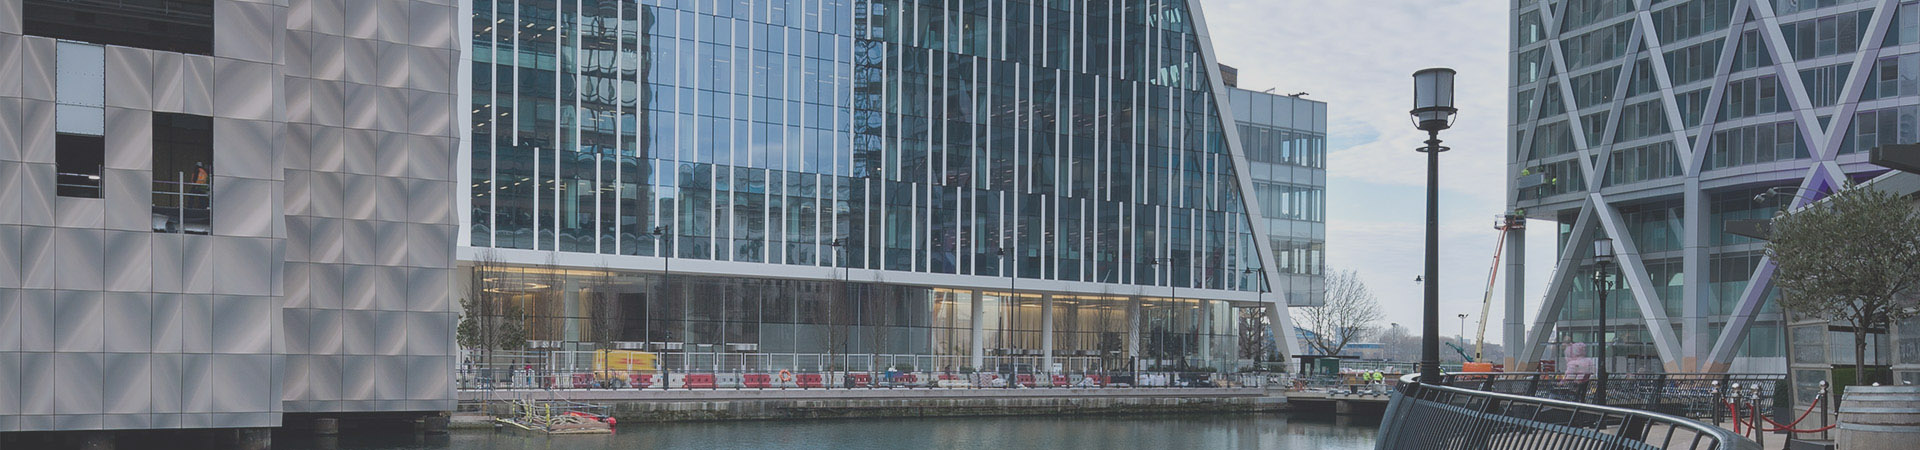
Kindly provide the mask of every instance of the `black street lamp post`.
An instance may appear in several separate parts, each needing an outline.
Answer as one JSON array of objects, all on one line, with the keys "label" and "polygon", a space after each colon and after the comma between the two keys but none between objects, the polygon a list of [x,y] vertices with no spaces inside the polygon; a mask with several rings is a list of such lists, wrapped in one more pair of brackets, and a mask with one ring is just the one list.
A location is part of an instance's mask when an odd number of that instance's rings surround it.
[{"label": "black street lamp post", "polygon": [[1610,267],[1615,257],[1611,238],[1601,237],[1594,240],[1594,262],[1596,270],[1594,276],[1594,288],[1596,292],[1596,311],[1598,322],[1596,344],[1597,352],[1595,401],[1592,403],[1605,405],[1607,400],[1608,371],[1607,308],[1608,283],[1610,274]]},{"label": "black street lamp post", "polygon": [[1460,321],[1456,339],[1457,339],[1457,344],[1463,347],[1470,345],[1470,343],[1464,340],[1464,320],[1470,316],[1467,314],[1462,313],[1457,315],[1457,317]]},{"label": "black street lamp post", "polygon": [[1425,256],[1423,337],[1420,381],[1424,383],[1435,383],[1439,378],[1438,260],[1438,155],[1449,149],[1440,145],[1439,132],[1451,127],[1457,110],[1454,106],[1454,70],[1446,68],[1430,68],[1414,72],[1414,108],[1410,112],[1417,129],[1428,132],[1430,138],[1417,151],[1426,153],[1428,158],[1426,241]]},{"label": "black street lamp post", "polygon": [[[666,226],[655,226],[648,235],[656,240],[656,252],[663,260],[663,273],[660,280],[657,284],[664,292],[671,278],[670,264],[673,256],[670,250],[671,242],[670,228]],[[662,370],[661,383],[663,389],[671,389],[669,364],[664,362],[656,361],[656,365]],[[667,329],[664,341],[661,346],[661,353],[663,357],[669,349],[667,347],[672,341],[672,330]],[[684,353],[681,361],[685,362]]]}]

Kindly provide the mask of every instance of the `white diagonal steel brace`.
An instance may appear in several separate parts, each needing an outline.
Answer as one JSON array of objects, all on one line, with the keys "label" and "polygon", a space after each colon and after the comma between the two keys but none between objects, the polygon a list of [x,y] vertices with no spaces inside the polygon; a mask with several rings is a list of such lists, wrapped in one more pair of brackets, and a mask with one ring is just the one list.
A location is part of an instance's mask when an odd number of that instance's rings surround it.
[{"label": "white diagonal steel brace", "polygon": [[[1648,1],[1643,0],[1638,7],[1638,28],[1643,30],[1644,38],[1643,45],[1649,53],[1649,70],[1654,75],[1655,89],[1659,93],[1676,152],[1679,161],[1687,161],[1693,158],[1694,150],[1686,138],[1686,127],[1673,92],[1671,79],[1664,57],[1664,47],[1657,30],[1652,24],[1651,10],[1648,6]],[[1736,16],[1741,12],[1745,2],[1735,7]],[[1731,60],[1726,55],[1731,52],[1723,48],[1723,60]],[[1694,173],[1683,164],[1683,174]],[[1723,61],[1722,67],[1728,65]],[[1725,74],[1723,70],[1717,73]]]},{"label": "white diagonal steel brace", "polygon": [[1554,69],[1551,75],[1556,79],[1562,98],[1562,103],[1568,115],[1567,123],[1576,152],[1579,156],[1578,160],[1585,180],[1596,179],[1596,172],[1583,124],[1579,119],[1577,100],[1573,94],[1570,77],[1559,37],[1559,24],[1556,15],[1546,14],[1548,7],[1545,0],[1541,0],[1542,20],[1548,31],[1548,51],[1546,57]]},{"label": "white diagonal steel brace", "polygon": [[1639,308],[1647,330],[1654,343],[1659,354],[1669,371],[1678,371],[1681,358],[1679,343],[1673,331],[1660,299],[1655,293],[1641,257],[1617,211],[1606,204],[1598,193],[1592,195],[1592,208],[1598,210],[1596,216],[1607,235],[1617,237],[1612,241],[1617,258],[1634,299]]},{"label": "white diagonal steel brace", "polygon": [[[1727,88],[1727,83],[1716,81],[1710,85],[1708,96],[1705,98],[1703,111],[1696,141],[1689,147],[1693,150],[1683,167],[1685,176],[1696,177],[1703,171],[1704,162],[1708,156],[1714,128],[1718,125],[1717,115]],[[1742,40],[1751,0],[1742,0],[1736,4],[1727,29],[1728,35],[1722,44],[1721,61],[1717,64],[1714,80],[1723,80],[1729,76],[1738,44]],[[1662,84],[1669,93],[1673,87],[1671,80],[1666,78],[1665,67],[1661,65]],[[1684,134],[1684,129],[1676,129]]]},{"label": "white diagonal steel brace", "polygon": [[1823,150],[1819,143],[1824,141],[1824,131],[1819,126],[1811,100],[1804,83],[1799,76],[1798,65],[1794,57],[1789,51],[1783,35],[1779,30],[1779,23],[1770,0],[1752,0],[1755,6],[1751,9],[1762,24],[1760,28],[1764,43],[1775,63],[1776,78],[1786,90],[1781,95],[1788,95],[1789,103],[1794,109],[1795,122],[1801,133],[1803,142],[1811,148],[1817,159]]},{"label": "white diagonal steel brace", "polygon": [[1590,244],[1593,227],[1592,204],[1582,206],[1568,236],[1566,244],[1559,249],[1555,271],[1548,284],[1541,308],[1537,311],[1535,320],[1527,337],[1525,349],[1519,351],[1526,355],[1519,360],[1526,364],[1539,361],[1547,339],[1551,335],[1568,296],[1578,263],[1579,249]]},{"label": "white diagonal steel brace", "polygon": [[1851,66],[1851,71],[1837,103],[1838,107],[1823,135],[1825,145],[1821,147],[1833,150],[1821,161],[1832,161],[1845,134],[1854,116],[1867,76],[1877,61],[1886,32],[1890,25],[1893,13],[1899,7],[1898,0],[1881,0],[1882,5],[1874,10],[1866,32],[1865,41],[1860,43]]},{"label": "white diagonal steel brace", "polygon": [[[1894,11],[1898,6],[1898,0],[1881,0],[1881,4],[1875,8],[1866,33],[1866,41],[1862,42],[1839,100],[1837,111],[1815,140],[1819,145],[1812,145],[1816,164],[1809,168],[1799,187],[1803,192],[1818,185],[1839,186],[1846,176],[1835,162],[1839,143],[1844,139],[1872,64],[1876,62]],[[1737,350],[1735,346],[1746,337],[1771,285],[1774,267],[1770,257],[1763,256],[1742,293],[1740,302],[1716,341],[1704,364],[1711,370],[1726,370]],[[1770,8],[1760,13],[1767,22],[1762,31],[1772,31],[1769,44],[1785,45]],[[1796,100],[1810,100],[1796,73],[1793,79]],[[1816,121],[1805,116],[1811,115],[1811,108],[1802,109],[1801,127],[1819,127]],[[1795,195],[1790,204],[1797,209],[1810,202],[1807,196]],[[1753,0],[1770,7],[1770,0]],[[1773,49],[1776,54],[1782,54],[1785,50]]]},{"label": "white diagonal steel brace", "polygon": [[1635,26],[1630,33],[1629,41],[1633,48],[1626,53],[1625,60],[1617,71],[1608,117],[1601,134],[1600,143],[1594,150],[1593,171],[1595,176],[1589,178],[1587,192],[1598,193],[1605,184],[1604,179],[1608,174],[1612,149],[1616,148],[1615,137],[1623,114],[1619,113],[1625,105],[1627,93],[1632,78],[1631,73],[1637,65],[1637,54],[1646,48],[1639,38],[1642,32],[1641,27]]},{"label": "white diagonal steel brace", "polygon": [[[1711,371],[1725,371],[1737,350],[1736,346],[1747,334],[1765,298],[1764,294],[1771,285],[1772,277],[1775,267],[1770,257],[1763,255],[1750,280],[1741,295],[1740,300],[1703,364]],[[1810,168],[1811,174],[1803,180],[1799,187],[1803,192],[1823,185],[1836,187],[1844,176],[1830,161],[1815,165]],[[1811,196],[1795,195],[1791,203],[1791,209],[1798,209],[1811,203]],[[1834,174],[1842,174],[1840,178],[1835,178]]]}]

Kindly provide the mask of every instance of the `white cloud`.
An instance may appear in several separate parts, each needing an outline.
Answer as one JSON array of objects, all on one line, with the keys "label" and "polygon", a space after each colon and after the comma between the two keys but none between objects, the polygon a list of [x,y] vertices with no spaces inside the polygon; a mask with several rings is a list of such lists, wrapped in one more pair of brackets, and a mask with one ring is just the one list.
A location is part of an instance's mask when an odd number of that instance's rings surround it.
[{"label": "white cloud", "polygon": [[1329,102],[1329,133],[1339,136],[1378,136],[1374,141],[1332,150],[1330,165],[1365,170],[1340,170],[1332,175],[1385,184],[1423,185],[1425,164],[1413,150],[1426,138],[1408,122],[1413,71],[1429,67],[1450,67],[1459,71],[1457,86],[1461,113],[1457,126],[1441,135],[1455,151],[1443,155],[1445,175],[1500,178],[1504,171],[1507,65],[1506,30],[1508,13],[1504,2],[1476,1],[1439,4],[1432,2],[1330,2],[1322,0],[1211,0],[1202,5],[1220,62],[1240,68],[1240,86],[1258,91],[1271,87],[1288,92],[1308,92],[1310,98]]},{"label": "white cloud", "polygon": [[[1354,268],[1388,307],[1388,321],[1417,326],[1421,294],[1412,277],[1424,271],[1424,200],[1427,165],[1423,154],[1412,151],[1427,137],[1410,124],[1412,72],[1427,67],[1456,68],[1460,115],[1455,127],[1440,136],[1454,149],[1441,155],[1442,331],[1451,336],[1458,326],[1454,314],[1465,312],[1478,316],[1495,238],[1491,219],[1505,210],[1509,10],[1506,2],[1479,0],[1429,1],[1204,0],[1203,9],[1219,62],[1239,68],[1239,85],[1246,89],[1309,93],[1308,98],[1328,102],[1330,144],[1329,166],[1328,261],[1331,269]],[[1529,303],[1537,303],[1552,262],[1553,232],[1544,228],[1529,235]],[[1503,289],[1496,291],[1488,339],[1499,339]]]}]

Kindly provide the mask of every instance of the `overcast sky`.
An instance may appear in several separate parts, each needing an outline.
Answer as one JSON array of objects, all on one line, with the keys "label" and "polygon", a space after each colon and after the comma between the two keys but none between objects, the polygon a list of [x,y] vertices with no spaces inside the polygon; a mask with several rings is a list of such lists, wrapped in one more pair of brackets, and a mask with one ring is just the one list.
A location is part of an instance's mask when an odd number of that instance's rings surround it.
[{"label": "overcast sky", "polygon": [[[1424,271],[1425,155],[1413,151],[1426,137],[1410,124],[1412,72],[1427,67],[1456,68],[1460,112],[1456,126],[1440,135],[1453,150],[1441,155],[1441,334],[1452,337],[1461,329],[1456,314],[1466,313],[1469,339],[1478,319],[1497,233],[1492,228],[1494,217],[1505,210],[1505,165],[1508,2],[1488,0],[1199,0],[1220,62],[1239,68],[1239,87],[1258,91],[1274,87],[1276,93],[1308,92],[1308,98],[1329,103],[1327,262],[1331,270],[1354,269],[1385,306],[1387,321],[1419,329],[1421,289],[1412,279]],[[1534,221],[1536,231],[1529,234],[1528,323],[1537,309],[1554,255],[1551,223]],[[1495,289],[1487,339],[1500,343],[1504,289]]]}]

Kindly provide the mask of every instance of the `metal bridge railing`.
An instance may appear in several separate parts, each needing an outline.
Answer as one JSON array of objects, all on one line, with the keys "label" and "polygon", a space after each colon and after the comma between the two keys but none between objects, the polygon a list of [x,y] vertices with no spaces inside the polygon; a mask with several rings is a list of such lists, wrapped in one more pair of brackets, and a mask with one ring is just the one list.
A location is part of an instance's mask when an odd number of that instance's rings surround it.
[{"label": "metal bridge railing", "polygon": [[1417,382],[1418,375],[1404,376],[1390,403],[1376,440],[1376,449],[1520,449],[1545,448],[1592,449],[1636,449],[1759,450],[1759,445],[1728,430],[1680,417],[1640,410]]},{"label": "metal bridge railing", "polygon": [[[1593,403],[1717,421],[1725,414],[1729,387],[1737,385],[1758,388],[1762,396],[1771,399],[1776,384],[1785,378],[1784,374],[1728,373],[1640,373],[1612,374],[1609,379],[1604,402],[1595,397],[1597,380],[1587,374],[1506,372],[1502,373],[1456,373],[1443,375],[1438,384],[1463,388],[1585,403]],[[1762,409],[1771,409],[1770,400]]]}]

